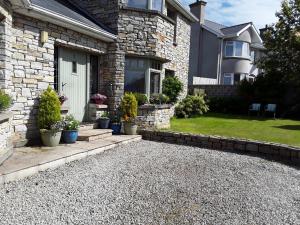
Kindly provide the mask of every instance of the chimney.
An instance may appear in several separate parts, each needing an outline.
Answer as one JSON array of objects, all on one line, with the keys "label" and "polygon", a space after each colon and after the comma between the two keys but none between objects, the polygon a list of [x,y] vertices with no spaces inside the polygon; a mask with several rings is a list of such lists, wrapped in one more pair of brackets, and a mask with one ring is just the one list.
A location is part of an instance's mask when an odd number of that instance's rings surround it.
[{"label": "chimney", "polygon": [[205,9],[207,2],[201,0],[197,0],[196,2],[190,5],[189,4],[191,12],[199,19],[200,24],[204,24],[205,16]]}]

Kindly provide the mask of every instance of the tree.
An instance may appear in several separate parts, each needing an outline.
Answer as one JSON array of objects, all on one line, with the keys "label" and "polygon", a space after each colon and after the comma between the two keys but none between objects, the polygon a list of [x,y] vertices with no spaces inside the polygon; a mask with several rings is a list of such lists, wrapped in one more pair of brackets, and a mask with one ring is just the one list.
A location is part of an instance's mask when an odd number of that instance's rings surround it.
[{"label": "tree", "polygon": [[265,69],[266,74],[275,74],[278,78],[278,74],[281,74],[281,79],[278,81],[284,84],[287,83],[295,85],[300,85],[300,20],[300,0],[286,0],[282,2],[282,7],[281,11],[276,14],[278,21],[276,24],[271,25],[267,27],[266,31],[263,36],[264,42],[266,49],[266,54],[263,58],[260,63],[262,68]]}]

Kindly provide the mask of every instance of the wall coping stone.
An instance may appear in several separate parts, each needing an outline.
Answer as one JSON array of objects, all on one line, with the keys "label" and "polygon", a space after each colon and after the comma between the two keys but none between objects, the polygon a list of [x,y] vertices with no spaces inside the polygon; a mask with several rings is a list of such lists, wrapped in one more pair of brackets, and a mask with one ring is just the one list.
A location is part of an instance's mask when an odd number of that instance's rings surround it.
[{"label": "wall coping stone", "polygon": [[146,104],[138,107],[140,108],[139,109],[144,110],[148,110],[163,109],[169,109],[173,106],[170,104],[160,104],[162,105],[154,104]]},{"label": "wall coping stone", "polygon": [[12,113],[6,112],[0,112],[0,123],[3,123],[9,121],[12,117]]},{"label": "wall coping stone", "polygon": [[251,153],[262,154],[274,157],[279,160],[288,161],[300,166],[300,147],[290,146],[285,144],[281,144],[269,142],[257,141],[246,139],[232,138],[217,136],[212,136],[197,134],[184,133],[169,131],[156,130],[139,130],[139,134],[146,140],[162,142],[198,147],[216,150],[231,151],[245,152]]}]

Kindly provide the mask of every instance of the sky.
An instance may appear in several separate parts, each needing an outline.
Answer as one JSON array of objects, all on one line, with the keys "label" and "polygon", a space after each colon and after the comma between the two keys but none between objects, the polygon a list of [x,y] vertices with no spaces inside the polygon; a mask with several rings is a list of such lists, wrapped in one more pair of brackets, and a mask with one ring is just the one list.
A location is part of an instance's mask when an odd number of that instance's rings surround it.
[{"label": "sky", "polygon": [[[266,24],[271,24],[276,22],[277,20],[274,14],[280,10],[281,2],[283,0],[207,0],[206,13],[206,19],[208,19],[228,26],[243,23],[249,22],[253,22],[255,26],[259,29],[265,27]],[[196,0],[180,0],[187,8],[189,4],[196,2]]]}]

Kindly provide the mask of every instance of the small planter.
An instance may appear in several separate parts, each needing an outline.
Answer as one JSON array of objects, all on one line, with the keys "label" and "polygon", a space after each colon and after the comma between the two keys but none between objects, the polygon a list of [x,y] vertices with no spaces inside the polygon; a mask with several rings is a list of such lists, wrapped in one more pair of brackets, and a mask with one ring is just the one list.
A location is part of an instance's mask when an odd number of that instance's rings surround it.
[{"label": "small planter", "polygon": [[130,122],[124,122],[124,133],[127,135],[135,135],[137,134],[137,130],[138,126],[136,125],[134,124],[136,123]]},{"label": "small planter", "polygon": [[78,137],[78,130],[74,130],[72,131],[68,130],[64,130],[62,134],[62,136],[64,143],[69,144],[75,143],[77,141]]},{"label": "small planter", "polygon": [[119,123],[112,123],[111,125],[111,129],[114,131],[112,133],[115,135],[117,135],[121,133],[121,124]]},{"label": "small planter", "polygon": [[103,117],[104,118],[99,118],[98,120],[98,124],[100,129],[108,129],[109,128],[110,120],[109,118]]},{"label": "small planter", "polygon": [[58,146],[61,139],[62,133],[62,131],[46,130],[40,130],[40,131],[42,142],[45,146],[50,147],[54,147]]}]

